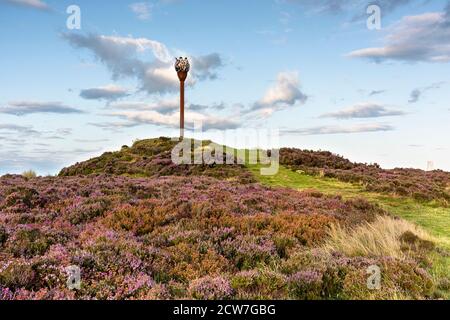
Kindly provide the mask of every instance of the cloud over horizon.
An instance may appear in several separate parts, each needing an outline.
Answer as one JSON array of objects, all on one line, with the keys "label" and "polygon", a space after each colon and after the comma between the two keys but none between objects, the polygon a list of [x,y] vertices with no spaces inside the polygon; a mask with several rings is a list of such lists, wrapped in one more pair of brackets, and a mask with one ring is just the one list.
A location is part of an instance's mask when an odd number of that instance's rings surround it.
[{"label": "cloud over horizon", "polygon": [[377,123],[373,124],[363,124],[346,127],[333,125],[331,126],[320,126],[302,129],[290,129],[281,131],[282,134],[291,135],[321,135],[344,134],[362,133],[381,132],[392,131],[395,129],[393,126],[386,124],[380,124]]},{"label": "cloud over horizon", "polygon": [[8,105],[4,107],[0,107],[0,113],[9,114],[18,116],[22,116],[30,114],[39,113],[45,113],[68,114],[80,114],[84,111],[71,107],[65,105],[60,102],[48,102],[26,101],[17,101],[8,103]]},{"label": "cloud over horizon", "polygon": [[[129,121],[130,124],[148,124],[161,126],[169,128],[177,128],[179,125],[179,112],[169,113],[171,114],[165,114],[152,110],[150,111],[119,111],[110,113],[110,115]],[[204,131],[215,130],[220,130],[235,129],[240,127],[240,123],[236,121],[232,120],[227,117],[223,117],[213,116],[196,112],[186,111],[185,114],[185,125],[186,129],[194,129],[195,124],[201,124]]]},{"label": "cloud over horizon", "polygon": [[85,89],[81,90],[80,97],[89,100],[106,100],[110,101],[125,97],[129,95],[129,91],[125,88],[112,84],[110,85],[95,88]]},{"label": "cloud over horizon", "polygon": [[389,110],[384,106],[376,103],[368,102],[363,102],[365,103],[360,103],[343,110],[335,112],[322,114],[320,118],[348,119],[367,118],[375,118],[393,116],[399,116],[406,115],[406,113],[402,111],[398,110]]}]

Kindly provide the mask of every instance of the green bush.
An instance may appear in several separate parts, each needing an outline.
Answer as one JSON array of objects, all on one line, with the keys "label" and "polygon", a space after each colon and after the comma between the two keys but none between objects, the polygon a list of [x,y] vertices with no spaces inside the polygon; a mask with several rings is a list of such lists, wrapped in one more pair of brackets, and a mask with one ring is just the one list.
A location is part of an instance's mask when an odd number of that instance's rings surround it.
[{"label": "green bush", "polygon": [[8,248],[11,253],[16,257],[30,258],[37,255],[43,255],[48,249],[52,243],[39,229],[33,229],[29,230],[21,230],[17,231],[12,242],[10,240]]},{"label": "green bush", "polygon": [[0,285],[12,289],[21,289],[21,288],[30,290],[35,286],[36,275],[32,268],[31,264],[23,263],[13,262],[4,270],[0,274]]}]

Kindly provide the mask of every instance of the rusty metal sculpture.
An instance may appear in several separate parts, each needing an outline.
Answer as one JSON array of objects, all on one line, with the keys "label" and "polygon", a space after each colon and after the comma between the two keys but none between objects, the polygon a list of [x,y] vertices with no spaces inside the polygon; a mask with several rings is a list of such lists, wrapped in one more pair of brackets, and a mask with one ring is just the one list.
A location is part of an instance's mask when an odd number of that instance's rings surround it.
[{"label": "rusty metal sculpture", "polygon": [[188,74],[190,70],[190,64],[187,58],[185,58],[179,57],[181,58],[176,58],[175,67],[175,69],[178,75],[178,77],[180,81],[180,137],[184,139],[184,121],[185,95],[184,93],[185,89],[185,81],[187,78]]}]

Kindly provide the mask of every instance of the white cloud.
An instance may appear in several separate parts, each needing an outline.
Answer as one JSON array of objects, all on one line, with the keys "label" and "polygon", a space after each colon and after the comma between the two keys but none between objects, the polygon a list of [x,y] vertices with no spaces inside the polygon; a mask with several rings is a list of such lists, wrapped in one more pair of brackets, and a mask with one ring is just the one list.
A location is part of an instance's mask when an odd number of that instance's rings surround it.
[{"label": "white cloud", "polygon": [[[67,33],[62,36],[76,48],[84,48],[93,52],[98,59],[106,65],[111,72],[113,79],[121,78],[136,78],[140,83],[140,89],[150,94],[161,93],[176,92],[179,87],[179,81],[173,66],[175,54],[160,42],[144,38],[123,37],[98,35],[83,35],[72,33]],[[187,81],[187,86],[193,86],[198,81],[209,79],[215,79],[217,76],[217,69],[223,65],[221,56],[214,53],[206,56],[190,57],[194,67]],[[149,51],[152,53],[154,59],[150,61],[146,61],[141,58]]]},{"label": "white cloud", "polygon": [[151,14],[152,4],[147,2],[137,2],[139,3],[134,3],[130,5],[130,9],[131,9],[133,13],[135,13],[139,20],[150,20],[151,18]]},{"label": "white cloud", "polygon": [[417,103],[423,95],[425,93],[428,91],[438,89],[442,88],[440,87],[446,82],[438,82],[426,87],[418,88],[414,89],[410,94],[410,98],[408,102],[411,103]]},{"label": "white cloud", "polygon": [[41,10],[48,10],[49,8],[49,6],[44,2],[40,0],[4,0],[9,3],[26,7],[28,7]]},{"label": "white cloud", "polygon": [[347,119],[360,118],[373,118],[393,116],[399,116],[407,114],[403,111],[395,110],[390,110],[380,104],[368,102],[363,102],[365,103],[360,103],[343,110],[337,112],[329,113],[324,114],[319,117],[324,118]]},{"label": "white cloud", "polygon": [[[13,135],[19,134],[25,136],[39,136],[40,134],[39,132],[28,126],[23,126],[12,124],[0,124],[0,133],[4,135],[6,135],[15,134]],[[9,136],[8,139],[12,139]]]},{"label": "white cloud", "polygon": [[450,5],[446,12],[441,12],[427,13],[419,15],[404,17],[398,22],[386,30],[388,33],[384,39],[384,45],[379,47],[373,47],[357,50],[349,53],[348,56],[352,58],[364,58],[372,60],[376,62],[382,62],[388,60],[408,61],[410,62],[421,61],[441,63],[450,62]]},{"label": "white cloud", "polygon": [[170,99],[160,100],[152,103],[140,102],[131,102],[127,101],[121,102],[117,102],[110,104],[110,107],[119,110],[126,110],[149,111],[156,111],[162,114],[167,114],[175,112],[179,109],[179,98],[172,98]]},{"label": "white cloud", "polygon": [[251,109],[251,111],[259,111],[260,114],[268,116],[274,112],[298,104],[304,104],[308,98],[301,90],[298,72],[282,72],[278,74],[276,82],[273,86],[269,87],[262,99],[255,103]]},{"label": "white cloud", "polygon": [[[170,114],[164,114],[154,110],[147,111],[126,111],[114,112],[109,115],[114,116],[127,120],[131,123],[142,124],[150,124],[155,125],[175,128],[179,126],[179,112],[175,112]],[[195,123],[201,123],[204,130],[219,129],[217,130],[234,129],[239,127],[239,122],[227,118],[217,117],[199,113],[187,111],[185,114],[186,123],[185,124],[187,129],[193,129]]]},{"label": "white cloud", "polygon": [[[345,0],[284,0],[290,3],[295,3],[307,8],[310,8],[314,11],[320,13],[324,12],[326,13],[337,14],[349,12],[365,12],[367,7],[370,5],[376,5],[380,6],[383,12],[390,12],[399,7],[410,3],[414,1],[414,0]],[[356,17],[360,17],[361,15],[357,13]]]},{"label": "white cloud", "polygon": [[129,95],[128,89],[112,84],[110,85],[100,87],[81,90],[80,95],[82,98],[90,100],[102,100],[100,99],[109,100],[115,100],[119,98],[125,97]]},{"label": "white cloud", "polygon": [[84,113],[81,110],[71,107],[65,105],[60,102],[47,102],[25,101],[18,101],[14,102],[10,102],[7,106],[0,108],[0,113],[10,114],[14,115],[19,116],[36,113],[50,113],[63,114]]},{"label": "white cloud", "polygon": [[391,131],[395,129],[391,125],[383,124],[376,124],[363,124],[352,126],[347,127],[337,126],[323,126],[301,129],[283,130],[282,133],[289,135],[318,135],[341,134],[359,133],[380,132]]}]

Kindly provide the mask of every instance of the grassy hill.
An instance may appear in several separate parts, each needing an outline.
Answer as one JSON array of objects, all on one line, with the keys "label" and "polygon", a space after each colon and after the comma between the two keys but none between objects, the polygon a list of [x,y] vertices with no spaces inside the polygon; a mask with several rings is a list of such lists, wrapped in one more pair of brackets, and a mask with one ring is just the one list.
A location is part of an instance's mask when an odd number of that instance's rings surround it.
[{"label": "grassy hill", "polygon": [[[131,147],[123,146],[121,150],[116,152],[109,152],[105,153],[99,157],[65,168],[60,172],[59,176],[74,176],[78,175],[103,174],[124,175],[132,177],[152,177],[154,178],[162,176],[202,176],[215,177],[221,179],[234,179],[244,183],[254,182],[254,178],[243,166],[238,164],[222,166],[201,164],[197,165],[176,165],[172,163],[171,156],[172,149],[176,146],[178,142],[171,139],[162,137],[163,138],[135,141]],[[210,147],[212,141],[200,141],[200,150],[196,150],[193,145],[191,146],[192,160],[194,160],[194,153],[200,152],[204,149]],[[216,156],[226,160],[226,153]]]},{"label": "grassy hill", "polygon": [[[448,202],[449,173],[437,171],[431,173],[415,170],[384,170],[375,165],[356,164],[331,153],[281,149],[281,169],[276,176],[260,176],[261,165],[173,165],[170,155],[175,142],[167,138],[136,141],[132,146],[63,169],[58,177],[30,178],[9,175],[0,178],[0,299],[181,299],[426,299],[449,298],[450,280],[450,210]],[[80,291],[67,290],[65,267],[76,264],[82,271],[82,285]],[[381,291],[367,288],[367,269],[375,265],[381,269]],[[205,140],[200,148],[208,148],[212,143]]]}]

